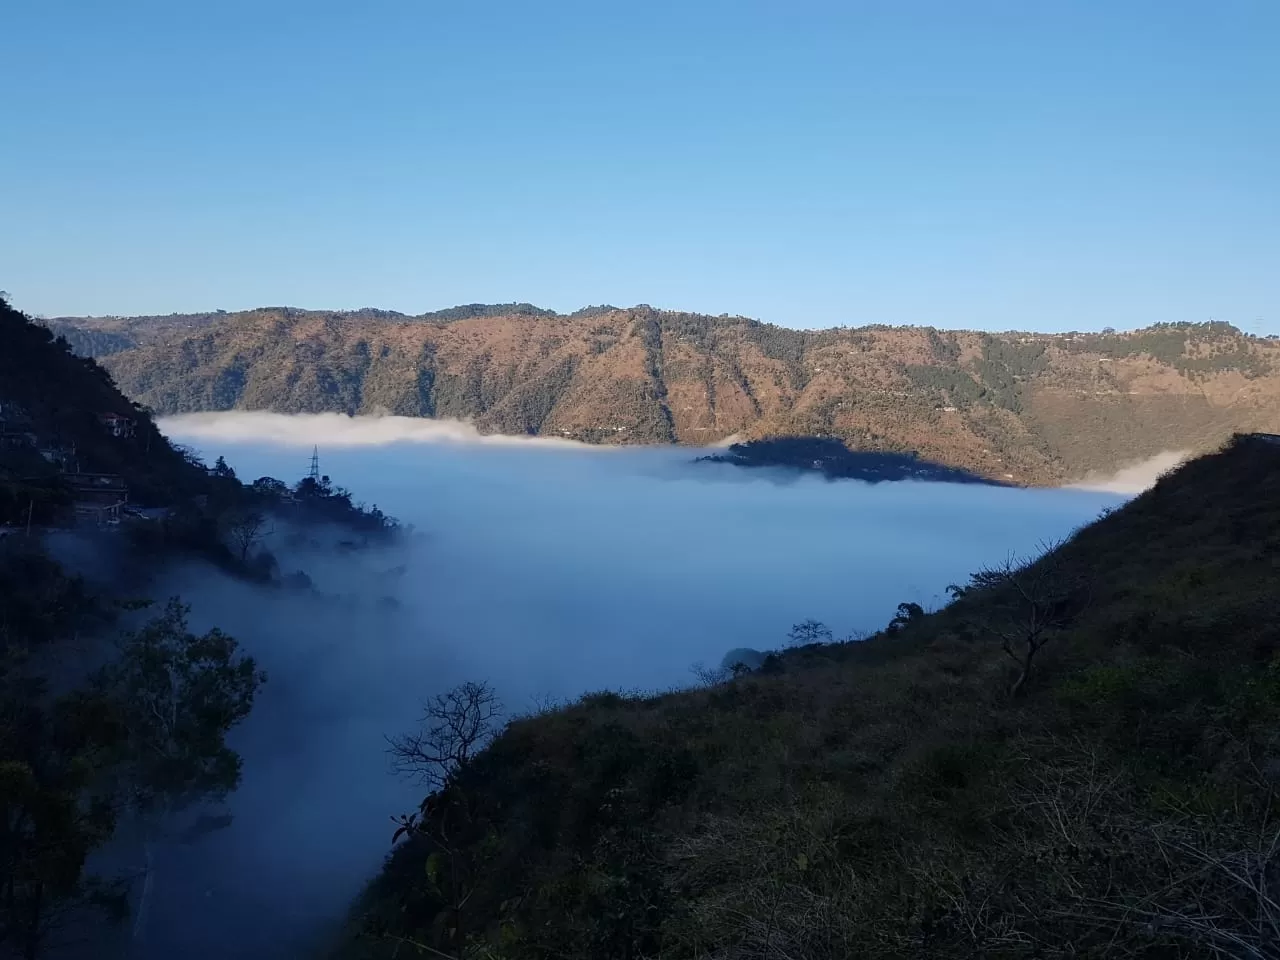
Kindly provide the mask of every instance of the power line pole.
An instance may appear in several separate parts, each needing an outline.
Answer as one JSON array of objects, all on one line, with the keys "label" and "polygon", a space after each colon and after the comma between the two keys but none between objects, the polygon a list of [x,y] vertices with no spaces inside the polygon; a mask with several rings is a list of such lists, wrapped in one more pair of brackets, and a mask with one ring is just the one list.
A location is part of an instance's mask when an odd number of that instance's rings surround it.
[{"label": "power line pole", "polygon": [[321,477],[319,470],[318,447],[313,446],[313,453],[311,458],[309,478],[318,484]]}]

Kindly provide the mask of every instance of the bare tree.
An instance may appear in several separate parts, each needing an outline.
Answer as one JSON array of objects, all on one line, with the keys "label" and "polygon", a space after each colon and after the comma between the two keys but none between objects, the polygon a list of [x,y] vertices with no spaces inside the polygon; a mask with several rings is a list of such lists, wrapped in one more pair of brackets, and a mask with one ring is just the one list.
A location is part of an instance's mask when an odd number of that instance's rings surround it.
[{"label": "bare tree", "polygon": [[1152,932],[1161,932],[1200,948],[1207,955],[1233,960],[1280,960],[1280,892],[1276,889],[1280,866],[1280,833],[1269,824],[1245,847],[1221,849],[1222,841],[1210,845],[1176,836],[1161,836],[1153,830],[1164,858],[1180,864],[1182,883],[1168,885],[1159,898],[1148,897],[1098,903],[1094,906],[1111,911],[1123,918],[1143,920]]},{"label": "bare tree", "polygon": [[233,548],[237,550],[241,562],[246,561],[250,550],[272,532],[267,527],[267,521],[264,515],[255,511],[240,511],[230,515],[224,522],[226,531]]},{"label": "bare tree", "polygon": [[[468,764],[498,731],[503,708],[491,687],[486,682],[465,682],[425,703],[418,732],[388,738],[393,769],[430,786],[433,791],[421,803],[418,812],[391,818],[397,826],[392,843],[403,837],[415,837],[432,849],[425,862],[427,886],[444,906],[434,924],[448,953],[426,943],[412,943],[419,951],[442,957],[462,956],[472,927],[468,904],[484,868],[483,858],[461,841],[473,822],[476,798],[451,774]],[[397,945],[410,945],[406,940]]]},{"label": "bare tree", "polygon": [[205,467],[201,454],[196,448],[184,444],[174,443],[170,447],[176,452],[191,466],[199,468],[203,470]]},{"label": "bare tree", "polygon": [[732,670],[724,667],[709,667],[702,661],[698,661],[690,666],[690,671],[696,679],[699,686],[706,687],[713,687],[725,682],[733,676]]},{"label": "bare tree", "polygon": [[566,700],[552,693],[532,694],[530,700],[530,709],[522,716],[541,716],[556,712],[567,704]]},{"label": "bare tree", "polygon": [[830,643],[833,637],[832,630],[825,624],[812,618],[793,625],[788,635],[788,646],[793,647]]},{"label": "bare tree", "polygon": [[1002,650],[1018,665],[1019,673],[1009,693],[1014,697],[1021,695],[1030,676],[1037,654],[1069,625],[1088,603],[1089,585],[1083,578],[1068,571],[1063,559],[1060,542],[1041,544],[1041,555],[1027,562],[1010,556],[1001,565],[985,568],[972,576],[970,589],[992,590],[992,603],[997,612],[991,627],[1001,643]]},{"label": "bare tree", "polygon": [[442,788],[454,770],[467,764],[498,730],[504,707],[487,682],[467,682],[433,698],[424,705],[420,729],[415,732],[388,738],[393,768],[397,773],[411,777],[436,789]]}]

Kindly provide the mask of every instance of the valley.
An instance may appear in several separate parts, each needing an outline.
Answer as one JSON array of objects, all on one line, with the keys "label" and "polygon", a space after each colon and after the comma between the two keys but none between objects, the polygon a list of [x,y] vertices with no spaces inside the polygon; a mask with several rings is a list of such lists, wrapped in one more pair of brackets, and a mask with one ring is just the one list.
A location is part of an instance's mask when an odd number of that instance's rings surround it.
[{"label": "valley", "polygon": [[5,5],[0,228],[0,960],[1280,960],[1280,110],[1280,3],[513,3],[72,3]]},{"label": "valley", "polygon": [[[111,685],[51,697],[23,656],[1,671],[7,726],[0,800],[17,818],[6,843],[13,898],[0,917],[0,948],[72,960],[43,904],[48,894],[101,956],[391,959],[407,947],[453,958],[756,957],[1036,957],[1068,942],[1084,955],[1207,957],[1220,930],[1262,957],[1271,915],[1255,893],[1271,867],[1276,633],[1268,612],[1280,538],[1269,491],[1280,469],[1274,436],[1241,433],[1132,498],[1101,491],[1012,487],[902,453],[854,451],[835,439],[786,438],[739,444],[702,462],[676,443],[585,445],[554,436],[501,437],[424,419],[235,410],[162,418],[122,396],[102,368],[5,306],[6,342],[23,350],[0,366],[9,436],[0,476],[6,522],[0,607],[9,652],[38,648],[81,662],[80,637],[105,644],[140,590],[185,601],[118,643],[163,642],[166,656],[196,656],[239,699],[210,713],[210,736],[170,775],[132,748],[135,729],[172,742]],[[460,716],[430,712],[471,690],[492,710],[464,749],[417,768],[393,765],[394,744],[431,743]],[[81,812],[55,828],[80,850],[56,888],[37,819],[65,788]],[[107,468],[136,511],[79,510],[83,479]],[[163,697],[186,668],[167,660],[138,676],[147,697]],[[165,789],[158,809],[117,792],[123,774]],[[107,712],[113,724],[59,732],[81,703]],[[271,478],[302,467],[323,438],[325,468],[291,486]],[[329,472],[394,512],[362,506]],[[118,795],[122,815],[99,821],[92,811]],[[114,912],[99,916],[101,884],[117,891]],[[64,757],[46,746],[71,731],[75,752]]]}]

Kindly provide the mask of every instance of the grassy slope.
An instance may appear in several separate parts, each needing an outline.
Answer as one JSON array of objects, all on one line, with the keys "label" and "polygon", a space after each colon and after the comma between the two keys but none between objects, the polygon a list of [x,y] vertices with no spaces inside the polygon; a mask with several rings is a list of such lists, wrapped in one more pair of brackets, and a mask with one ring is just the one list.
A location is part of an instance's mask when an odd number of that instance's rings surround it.
[{"label": "grassy slope", "polygon": [[[1078,532],[1056,555],[1061,578],[1089,580],[1088,602],[1047,648],[1023,698],[1008,696],[1014,668],[993,638],[1011,596],[999,588],[981,589],[892,636],[786,653],[780,673],[645,700],[597,694],[563,710],[515,721],[427,812],[430,836],[400,843],[357,910],[391,933],[458,955],[512,958],[759,958],[1147,956],[1277,956],[1278,946],[1260,924],[1280,911],[1252,887],[1276,878],[1274,784],[1280,769],[1280,625],[1275,616],[1280,556],[1280,447],[1244,440],[1187,465],[1121,510]],[[356,938],[339,951],[344,956],[390,956],[391,947]],[[443,836],[457,856],[427,860]]]},{"label": "grassy slope", "polygon": [[1173,449],[1207,450],[1236,430],[1277,429],[1280,421],[1280,343],[1248,337],[1225,324],[1184,325],[1109,335],[986,334],[886,327],[814,331],[789,330],[735,317],[711,317],[643,308],[601,308],[564,317],[510,305],[466,308],[414,318],[368,310],[344,314],[272,308],[234,314],[48,321],[86,350],[96,351],[127,393],[163,413],[198,410],[271,409],[286,412],[334,411],[470,418],[484,431],[569,436],[593,442],[675,442],[699,444],[742,435],[816,434],[840,436],[856,448],[892,451],[915,450],[928,459],[998,478],[1047,484]]}]

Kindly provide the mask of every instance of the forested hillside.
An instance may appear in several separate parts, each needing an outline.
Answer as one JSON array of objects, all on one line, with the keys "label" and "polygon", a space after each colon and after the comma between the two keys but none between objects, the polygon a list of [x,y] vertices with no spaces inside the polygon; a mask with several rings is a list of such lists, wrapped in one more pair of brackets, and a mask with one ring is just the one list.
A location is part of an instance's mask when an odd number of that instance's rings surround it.
[{"label": "forested hillside", "polygon": [[69,500],[62,477],[68,472],[115,475],[129,488],[133,502],[144,506],[167,504],[208,492],[209,482],[204,470],[189,461],[160,435],[148,410],[126,398],[96,361],[74,355],[68,345],[0,299],[0,524],[28,519],[29,510],[36,523],[45,523],[54,504]]},{"label": "forested hillside", "polygon": [[1251,337],[1224,323],[1164,325],[1126,334],[994,334],[886,327],[798,331],[747,320],[636,308],[594,307],[563,316],[525,304],[467,306],[415,317],[375,310],[339,313],[273,308],[245,312],[132,318],[62,318],[45,322],[80,351],[98,356],[128,394],[161,414],[211,410],[331,411],[470,418],[484,431],[565,436],[593,442],[706,444],[732,436],[825,435],[844,439],[853,449],[904,452],[994,478],[1033,483],[1059,482],[1170,450],[1207,450],[1236,430],[1280,429],[1280,342]]},{"label": "forested hillside", "polygon": [[281,540],[316,529],[341,530],[343,551],[392,540],[399,528],[376,508],[364,508],[327,477],[304,479],[292,487],[267,476],[245,485],[222,459],[207,467],[193,452],[173,447],[159,432],[148,410],[124,398],[107,372],[0,299],[0,958],[135,956],[126,940],[144,924],[152,874],[151,845],[178,821],[225,797],[241,780],[241,756],[226,743],[229,732],[248,716],[264,676],[233,638],[215,628],[202,633],[189,628],[189,608],[177,597],[151,604],[152,589],[178,566],[191,584],[223,575],[254,584],[265,610],[274,591],[313,590],[304,570],[281,569],[266,541],[277,523]]},{"label": "forested hillside", "polygon": [[1040,557],[977,572],[937,614],[906,602],[883,633],[836,644],[820,623],[798,623],[791,646],[770,656],[735,650],[734,671],[703,671],[704,688],[656,696],[603,693],[504,724],[483,684],[468,685],[430,704],[421,730],[394,742],[398,758],[435,788],[400,828],[385,871],[357,905],[340,958],[418,955],[531,960],[782,958],[1275,958],[1280,840],[1275,814],[1280,773],[1280,625],[1273,613],[1280,566],[1280,445],[1275,437],[1241,437],[1221,452],[1198,459]]},{"label": "forested hillside", "polygon": [[[263,677],[235,640],[215,629],[199,635],[188,627],[188,609],[177,597],[146,615],[137,612],[149,604],[132,591],[181,551],[190,557],[225,556],[239,574],[254,576],[256,571],[219,539],[227,531],[199,506],[229,511],[243,506],[225,477],[214,476],[160,435],[147,411],[129,403],[95,361],[74,356],[67,345],[0,300],[0,955],[35,960],[70,942],[93,942],[100,956],[114,950],[112,937],[135,900],[139,870],[94,872],[89,864],[127,825],[151,829],[185,806],[221,797],[238,786],[241,758],[226,744],[227,733],[249,713]],[[45,545],[53,527],[61,527],[61,550],[79,558],[94,555],[108,573],[93,583],[65,565]],[[169,518],[120,521],[130,494],[136,503],[164,507]],[[78,501],[89,501],[88,522],[80,514]]]}]

